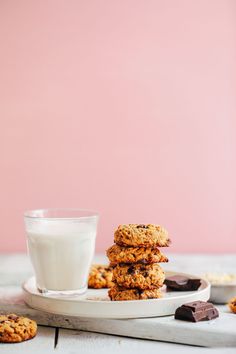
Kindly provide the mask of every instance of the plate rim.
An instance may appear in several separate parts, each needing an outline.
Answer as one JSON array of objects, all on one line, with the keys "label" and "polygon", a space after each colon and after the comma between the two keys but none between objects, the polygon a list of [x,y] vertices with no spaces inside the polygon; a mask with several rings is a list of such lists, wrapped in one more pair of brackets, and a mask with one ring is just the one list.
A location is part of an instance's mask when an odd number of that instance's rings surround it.
[{"label": "plate rim", "polygon": [[[160,302],[170,301],[170,297],[162,297],[164,298],[152,299],[132,300],[126,301],[122,301],[100,300],[94,300],[86,299],[80,298],[82,299],[77,299],[76,301],[80,303],[89,303],[87,302],[94,304],[101,303],[112,304],[113,306],[117,306],[113,304],[115,304],[119,305],[125,303],[140,303],[140,301],[151,302],[156,302],[157,300]],[[209,291],[211,289],[212,285],[209,281],[205,279],[200,276],[197,276],[192,274],[184,273],[176,271],[168,270],[169,271],[165,271],[166,276],[175,274],[176,275],[183,275],[188,277],[192,279],[201,279],[201,287],[203,282],[205,285],[203,289],[198,289],[194,291],[189,291],[189,295],[187,291],[185,291],[184,294],[185,297],[191,297],[195,292],[207,290],[209,287]],[[54,298],[49,296],[38,293],[33,293],[28,290],[30,289],[27,289],[27,284],[31,281],[29,280],[36,279],[34,275],[25,280],[21,286],[23,291],[31,296],[52,300],[63,301],[61,302],[67,301],[65,302],[69,301],[74,302],[75,300],[71,298],[55,297]],[[174,296],[176,297],[171,297],[173,300],[180,297],[181,296]],[[96,290],[103,290],[107,289],[108,291],[108,288],[104,288],[102,289],[93,289]],[[178,293],[180,294],[183,292],[179,291]]]}]

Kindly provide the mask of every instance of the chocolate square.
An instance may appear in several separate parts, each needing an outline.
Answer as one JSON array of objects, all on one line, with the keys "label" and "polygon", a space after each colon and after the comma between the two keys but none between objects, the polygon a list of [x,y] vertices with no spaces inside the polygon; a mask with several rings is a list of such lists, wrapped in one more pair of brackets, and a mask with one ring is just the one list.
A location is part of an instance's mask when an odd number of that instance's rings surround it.
[{"label": "chocolate square", "polygon": [[178,308],[176,310],[175,315],[175,319],[183,320],[193,322],[205,321],[214,319],[218,317],[219,317],[219,313],[217,309],[211,303],[200,301],[194,301],[196,302],[192,302],[184,304]]}]

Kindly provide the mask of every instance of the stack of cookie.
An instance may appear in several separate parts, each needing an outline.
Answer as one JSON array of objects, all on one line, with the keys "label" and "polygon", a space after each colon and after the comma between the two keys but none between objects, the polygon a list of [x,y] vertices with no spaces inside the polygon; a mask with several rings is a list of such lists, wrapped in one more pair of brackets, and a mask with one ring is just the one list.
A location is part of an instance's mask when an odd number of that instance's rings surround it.
[{"label": "stack of cookie", "polygon": [[110,298],[114,301],[133,300],[157,298],[161,297],[160,289],[164,283],[165,277],[164,272],[158,263],[163,262],[168,262],[168,259],[157,247],[168,247],[170,243],[167,231],[163,227],[150,224],[146,225],[140,224],[129,224],[127,225],[120,225],[115,232],[114,239],[115,244],[107,250],[107,255],[113,268],[113,281],[115,284],[108,292]]}]

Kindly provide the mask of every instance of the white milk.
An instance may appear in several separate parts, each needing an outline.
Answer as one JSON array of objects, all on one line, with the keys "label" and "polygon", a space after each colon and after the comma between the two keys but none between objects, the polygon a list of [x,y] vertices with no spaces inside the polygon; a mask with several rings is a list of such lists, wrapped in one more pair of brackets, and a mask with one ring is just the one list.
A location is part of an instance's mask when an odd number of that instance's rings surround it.
[{"label": "white milk", "polygon": [[86,290],[89,270],[94,253],[96,232],[96,221],[90,222],[86,221],[58,220],[47,221],[46,219],[39,222],[27,223],[26,228],[28,239],[28,248],[30,257],[35,271],[37,284],[41,290],[67,291],[74,290]]}]

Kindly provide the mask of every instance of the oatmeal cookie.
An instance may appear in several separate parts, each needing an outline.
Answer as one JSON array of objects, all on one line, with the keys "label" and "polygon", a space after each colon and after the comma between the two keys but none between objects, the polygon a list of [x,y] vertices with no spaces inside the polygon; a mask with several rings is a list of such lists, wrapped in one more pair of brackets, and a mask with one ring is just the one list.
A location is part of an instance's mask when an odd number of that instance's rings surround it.
[{"label": "oatmeal cookie", "polygon": [[32,338],[36,335],[37,331],[37,326],[36,322],[28,318],[15,315],[16,314],[10,314],[8,315],[0,315],[0,342],[12,343],[21,342]]},{"label": "oatmeal cookie", "polygon": [[112,265],[115,265],[119,263],[138,263],[147,264],[164,262],[168,262],[168,258],[157,248],[132,247],[124,247],[114,244],[114,245],[110,247],[107,251],[107,256],[109,259]]},{"label": "oatmeal cookie", "polygon": [[232,298],[229,302],[228,305],[231,311],[236,314],[236,297]]},{"label": "oatmeal cookie", "polygon": [[114,242],[121,246],[144,247],[150,248],[155,247],[166,247],[170,245],[170,240],[168,236],[168,232],[162,227],[158,225],[146,224],[148,225],[140,224],[129,224],[127,225],[120,225],[115,232],[114,237]]},{"label": "oatmeal cookie", "polygon": [[112,281],[112,275],[113,271],[112,267],[111,267],[107,265],[93,265],[90,270],[88,282],[88,287],[91,288],[99,289],[104,288],[109,288],[114,285]]},{"label": "oatmeal cookie", "polygon": [[108,294],[111,300],[114,301],[118,301],[137,300],[154,299],[161,298],[162,294],[160,290],[158,289],[148,290],[132,289],[128,289],[117,286],[119,285],[114,285],[110,290],[109,288]]},{"label": "oatmeal cookie", "polygon": [[113,270],[113,281],[117,283],[119,286],[124,287],[130,289],[130,288],[145,289],[154,289],[159,288],[163,285],[165,277],[164,272],[160,266],[156,263],[152,264],[145,265],[139,264],[131,264],[133,265],[121,264],[117,265]]}]

